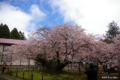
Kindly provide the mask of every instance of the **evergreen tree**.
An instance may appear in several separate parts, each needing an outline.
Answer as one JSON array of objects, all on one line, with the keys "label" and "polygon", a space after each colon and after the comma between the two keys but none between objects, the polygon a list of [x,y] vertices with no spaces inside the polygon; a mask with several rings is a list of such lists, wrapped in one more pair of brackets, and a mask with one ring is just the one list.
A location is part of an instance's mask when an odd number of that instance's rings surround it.
[{"label": "evergreen tree", "polygon": [[10,38],[10,31],[7,25],[5,24],[4,26],[1,22],[0,29],[0,38]]},{"label": "evergreen tree", "polygon": [[11,39],[20,39],[20,36],[17,29],[15,27],[11,32]]},{"label": "evergreen tree", "polygon": [[114,42],[109,38],[105,38],[103,41],[109,44]]},{"label": "evergreen tree", "polygon": [[0,27],[0,38],[3,38],[3,32],[4,34],[3,25],[1,22]]},{"label": "evergreen tree", "polygon": [[26,37],[24,36],[24,32],[19,31],[20,39],[22,40],[26,40]]},{"label": "evergreen tree", "polygon": [[10,31],[7,25],[5,24],[3,27],[4,32],[3,36],[4,34],[4,38],[8,38],[9,40],[10,36]]},{"label": "evergreen tree", "polygon": [[110,22],[108,27],[109,29],[106,34],[107,36],[108,37],[112,39],[117,36],[116,35],[116,34],[120,34],[119,27],[116,22],[112,21],[111,24]]},{"label": "evergreen tree", "polygon": [[24,34],[24,32],[19,31],[19,34],[18,31],[15,27],[10,33],[9,27],[5,24],[4,26],[1,22],[0,27],[0,38],[6,38],[11,39],[9,38],[13,39],[17,39],[26,40],[26,38]]},{"label": "evergreen tree", "polygon": [[116,22],[112,21],[113,22],[109,23],[108,28],[109,28],[107,32],[106,30],[106,38],[104,40],[105,42],[111,44],[109,43],[113,43],[114,36],[115,38],[116,36],[116,34],[120,34],[119,27]]}]

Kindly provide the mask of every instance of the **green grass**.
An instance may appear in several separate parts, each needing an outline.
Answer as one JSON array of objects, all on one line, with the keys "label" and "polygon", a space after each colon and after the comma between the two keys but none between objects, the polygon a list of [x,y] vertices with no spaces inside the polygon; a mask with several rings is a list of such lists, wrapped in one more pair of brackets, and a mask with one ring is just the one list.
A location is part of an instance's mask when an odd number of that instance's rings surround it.
[{"label": "green grass", "polygon": [[[27,80],[31,80],[31,76],[33,73],[33,80],[42,80],[42,76],[43,76],[43,80],[57,80],[55,79],[62,80],[87,80],[86,76],[87,78],[87,75],[82,72],[82,76],[81,74],[80,76],[78,71],[68,71],[54,72],[44,71],[46,70],[43,71],[28,71],[30,72],[26,71],[24,73],[24,78],[29,79]],[[99,74],[98,78],[100,78],[97,80],[101,80],[101,77],[104,76],[114,76],[114,74],[107,75],[109,74],[107,73],[103,74]],[[19,72],[18,73],[18,77],[21,78],[23,77],[23,69],[18,69]],[[18,70],[16,69],[12,68],[10,70],[14,71]],[[16,77],[16,73],[11,73],[13,74],[11,75]],[[85,64],[83,67],[80,67],[84,69],[85,68]],[[7,69],[4,71],[7,72]],[[119,69],[120,71],[120,68]]]},{"label": "green grass", "polygon": [[[87,77],[85,76],[87,75],[82,75],[80,76],[78,72],[72,71],[64,71],[56,73],[52,73],[44,71],[32,71],[26,72],[28,71],[24,72],[24,78],[29,79],[30,79],[32,74],[33,74],[33,80],[42,80],[42,76],[43,76],[43,80],[57,80],[55,79],[62,80],[85,80],[81,78]],[[22,70],[21,72],[18,72],[18,77],[22,78],[23,74]],[[16,76],[16,73],[12,73],[12,76]]]},{"label": "green grass", "polygon": [[118,67],[118,71],[120,71],[120,64]]},{"label": "green grass", "polygon": [[[28,80],[31,80],[31,76],[33,73],[33,80],[42,80],[42,76],[43,76],[43,80],[57,80],[55,79],[62,80],[87,80],[87,75],[82,72],[82,76],[81,74],[80,76],[78,71],[68,71],[54,72],[50,72],[46,70],[47,71],[43,70],[45,71],[28,71],[30,72],[26,71],[24,73],[24,78]],[[118,77],[118,74],[114,73],[111,73],[110,75],[106,72],[102,74],[99,73],[99,70],[98,72],[98,80],[102,80],[102,76],[108,76],[113,77],[114,76]],[[23,77],[23,71],[19,71],[18,73],[18,77],[21,78]],[[11,74],[13,75],[11,76],[15,76],[16,78],[16,73],[15,72]]]},{"label": "green grass", "polygon": [[89,66],[87,65],[88,66],[84,65],[83,65],[82,69],[86,69],[85,68]]}]

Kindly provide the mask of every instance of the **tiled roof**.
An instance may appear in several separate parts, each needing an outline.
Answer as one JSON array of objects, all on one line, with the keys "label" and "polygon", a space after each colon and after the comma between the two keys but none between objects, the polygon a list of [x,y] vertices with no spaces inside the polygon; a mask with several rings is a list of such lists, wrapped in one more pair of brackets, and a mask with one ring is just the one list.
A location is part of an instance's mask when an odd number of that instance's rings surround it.
[{"label": "tiled roof", "polygon": [[0,38],[0,43],[12,44],[16,44],[27,43],[27,40],[22,40],[10,39]]}]

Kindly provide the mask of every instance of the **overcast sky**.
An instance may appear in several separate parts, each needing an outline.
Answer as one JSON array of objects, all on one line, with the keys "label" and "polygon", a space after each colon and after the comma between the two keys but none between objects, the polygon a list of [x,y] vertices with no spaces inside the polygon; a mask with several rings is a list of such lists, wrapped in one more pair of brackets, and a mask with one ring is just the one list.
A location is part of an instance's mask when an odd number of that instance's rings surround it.
[{"label": "overcast sky", "polygon": [[108,30],[108,28],[107,27],[109,23],[113,21],[114,20],[119,26],[120,24],[120,0],[0,0],[0,23],[6,24],[9,26],[10,30],[10,31],[15,27],[20,31],[25,32],[26,37],[28,37],[27,35],[32,31],[37,29],[38,26],[42,27],[44,25],[48,25],[51,27],[57,24],[63,24],[67,22],[72,22],[81,26],[85,29],[87,33],[99,34],[102,35],[106,33],[104,32]]}]

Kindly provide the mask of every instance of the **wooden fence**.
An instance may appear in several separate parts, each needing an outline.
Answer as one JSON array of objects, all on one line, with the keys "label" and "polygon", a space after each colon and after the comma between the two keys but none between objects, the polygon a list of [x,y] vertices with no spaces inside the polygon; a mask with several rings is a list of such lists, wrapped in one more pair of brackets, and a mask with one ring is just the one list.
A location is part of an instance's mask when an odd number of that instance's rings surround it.
[{"label": "wooden fence", "polygon": [[[8,68],[7,73],[8,75],[12,76],[12,73],[16,73],[16,77],[18,77],[18,71],[23,71],[24,71],[23,68],[22,69],[22,70],[20,69],[22,68]],[[71,70],[71,69],[75,70],[75,68],[79,69],[78,68],[76,64],[74,65],[70,64],[67,66],[65,67],[69,69],[66,70]],[[30,67],[29,71],[33,70],[31,71],[38,70],[43,70],[43,67],[42,66],[37,68],[33,67],[32,70]],[[35,75],[31,74],[29,79],[32,80],[33,80],[34,76]],[[22,79],[25,79],[25,75],[24,72],[22,74]],[[43,77],[42,75],[40,80],[44,80],[44,75]],[[28,67],[24,68],[25,70],[26,71],[28,71]],[[55,79],[58,80],[58,78]],[[13,69],[14,69],[14,70],[13,71]]]},{"label": "wooden fence", "polygon": [[[16,73],[16,77],[18,77],[18,71],[20,71],[19,68],[17,68],[14,70],[12,70],[8,68],[7,73],[8,74],[11,76],[12,76],[12,73]],[[37,70],[41,70],[42,68],[37,69],[33,68],[31,70],[30,68],[30,72],[32,70],[33,71]],[[30,76],[30,80],[33,80],[34,76],[32,73]],[[69,68],[66,70],[70,70],[71,66],[71,65],[66,66]],[[44,76],[41,75],[41,79],[39,80],[44,80]],[[25,76],[24,72],[21,74],[23,74],[22,77],[23,80]],[[120,77],[120,71],[118,71],[119,75]],[[58,80],[58,78],[55,79]],[[20,70],[22,71],[24,70]],[[76,66],[76,65],[75,64],[75,66]],[[77,66],[77,68],[78,68],[78,67]],[[74,70],[74,69],[73,68],[73,70]],[[28,71],[28,70],[27,69],[27,71]]]},{"label": "wooden fence", "polygon": [[[7,74],[11,76],[12,76],[12,73],[16,73],[16,77],[18,77],[18,71],[19,71],[17,67],[16,71],[13,71],[8,68],[7,72],[5,73]],[[29,79],[32,80],[33,80],[34,76],[35,75],[31,74]],[[23,71],[22,79],[26,79],[24,77],[25,75]],[[42,75],[40,80],[44,80],[44,75],[43,77]],[[35,70],[33,67],[33,72]],[[58,80],[58,78],[55,79]],[[37,70],[38,70],[38,69],[37,68]],[[19,78],[20,78],[20,77],[19,76]]]}]

